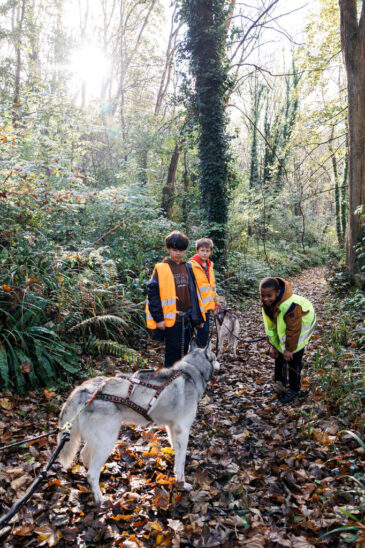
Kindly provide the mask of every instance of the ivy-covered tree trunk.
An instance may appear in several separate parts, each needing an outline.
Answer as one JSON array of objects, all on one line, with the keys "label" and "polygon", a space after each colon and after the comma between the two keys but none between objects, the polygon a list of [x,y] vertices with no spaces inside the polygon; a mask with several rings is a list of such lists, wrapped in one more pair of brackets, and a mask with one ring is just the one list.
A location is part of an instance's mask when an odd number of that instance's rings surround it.
[{"label": "ivy-covered tree trunk", "polygon": [[[364,261],[361,253],[356,254],[356,247],[361,245],[361,240],[364,235],[364,219],[359,213],[360,207],[365,205],[365,134],[364,130],[365,122],[365,1],[359,3],[354,0],[339,0],[341,20],[341,40],[347,75],[348,106],[349,150],[349,172],[348,176],[349,188],[349,215],[347,237],[347,268],[360,286],[361,270]],[[360,17],[358,17],[358,9],[361,5]]]},{"label": "ivy-covered tree trunk", "polygon": [[199,146],[200,172],[200,183],[203,206],[206,210],[209,229],[209,236],[213,239],[216,251],[215,260],[222,261],[224,253],[227,217],[227,208],[228,150],[226,132],[225,102],[224,97],[228,85],[227,66],[225,59],[225,43],[227,30],[226,23],[227,14],[223,0],[182,0],[181,16],[188,23],[188,30],[186,42],[186,50],[190,59],[190,64],[195,86],[194,102],[195,110],[200,129]]}]

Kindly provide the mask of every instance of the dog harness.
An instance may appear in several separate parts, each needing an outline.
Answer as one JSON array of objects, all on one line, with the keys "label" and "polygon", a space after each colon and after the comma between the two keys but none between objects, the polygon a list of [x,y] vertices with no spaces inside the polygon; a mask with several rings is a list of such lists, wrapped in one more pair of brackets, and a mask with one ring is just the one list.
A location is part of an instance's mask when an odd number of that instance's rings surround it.
[{"label": "dog harness", "polygon": [[[183,371],[176,371],[163,385],[157,385],[143,381],[136,376],[129,377],[125,375],[120,374],[117,376],[121,377],[129,382],[128,393],[127,397],[123,397],[112,394],[103,393],[99,391],[94,394],[87,403],[88,406],[94,399],[98,399],[127,406],[144,417],[150,422],[153,422],[149,414],[151,409],[165,388],[171,384],[174,380],[183,374]],[[135,385],[143,386],[155,391],[155,392],[148,404],[146,409],[130,399]]]}]

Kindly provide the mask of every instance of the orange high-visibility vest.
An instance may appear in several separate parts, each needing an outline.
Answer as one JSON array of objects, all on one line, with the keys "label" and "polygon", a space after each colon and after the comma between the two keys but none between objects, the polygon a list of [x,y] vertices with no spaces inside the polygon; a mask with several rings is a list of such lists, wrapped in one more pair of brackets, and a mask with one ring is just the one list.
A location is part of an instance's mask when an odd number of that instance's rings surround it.
[{"label": "orange high-visibility vest", "polygon": [[[174,278],[170,267],[168,263],[159,263],[155,265],[152,277],[157,270],[159,282],[159,290],[162,308],[166,327],[171,327],[175,324],[177,311],[176,302],[176,290]],[[156,324],[150,312],[148,304],[148,298],[147,296],[145,311],[146,311],[147,327],[149,329],[156,329]],[[200,297],[199,291],[197,289],[197,295],[201,313],[205,322],[205,316],[204,307]]]},{"label": "orange high-visibility vest", "polygon": [[214,310],[215,308],[215,303],[218,302],[218,298],[216,294],[215,279],[213,267],[213,262],[210,263],[209,272],[209,281],[204,270],[202,266],[198,262],[193,259],[189,261],[192,265],[194,274],[197,282],[198,288],[203,305],[205,311]]}]

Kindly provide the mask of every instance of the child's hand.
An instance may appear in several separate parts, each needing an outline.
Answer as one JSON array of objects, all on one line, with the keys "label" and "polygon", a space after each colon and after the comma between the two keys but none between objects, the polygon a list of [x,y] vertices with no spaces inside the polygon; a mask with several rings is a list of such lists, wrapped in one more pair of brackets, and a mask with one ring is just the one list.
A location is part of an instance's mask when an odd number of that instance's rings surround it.
[{"label": "child's hand", "polygon": [[277,349],[271,346],[269,350],[269,356],[273,358],[277,358],[279,355],[279,353]]},{"label": "child's hand", "polygon": [[156,323],[156,327],[161,330],[165,330],[166,326],[164,319],[163,321]]},{"label": "child's hand", "polygon": [[293,352],[291,352],[287,350],[285,350],[284,355],[284,359],[285,361],[289,361],[293,360]]}]

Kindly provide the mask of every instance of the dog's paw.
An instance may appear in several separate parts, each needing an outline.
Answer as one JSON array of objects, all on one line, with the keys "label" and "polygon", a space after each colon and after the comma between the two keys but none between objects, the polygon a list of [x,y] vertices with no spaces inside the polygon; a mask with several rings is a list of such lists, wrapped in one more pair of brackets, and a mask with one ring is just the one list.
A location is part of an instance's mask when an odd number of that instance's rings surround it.
[{"label": "dog's paw", "polygon": [[183,481],[178,481],[176,485],[179,490],[191,491],[193,489],[193,485],[190,484],[190,483]]}]

